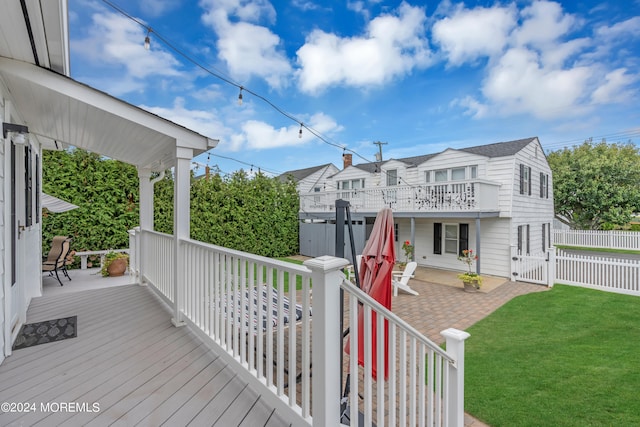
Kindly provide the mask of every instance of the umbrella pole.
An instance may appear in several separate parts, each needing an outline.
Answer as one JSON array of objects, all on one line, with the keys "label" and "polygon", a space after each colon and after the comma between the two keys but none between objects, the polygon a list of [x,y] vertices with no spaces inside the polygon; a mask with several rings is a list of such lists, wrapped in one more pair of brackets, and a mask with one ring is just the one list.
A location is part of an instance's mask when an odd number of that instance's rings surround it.
[{"label": "umbrella pole", "polygon": [[[344,258],[344,234],[345,212],[348,212],[349,202],[341,199],[335,200],[336,216],[336,224],[335,247],[335,256],[339,258]],[[340,390],[337,391],[342,394],[343,373],[344,357],[343,353],[344,335],[341,333],[340,354]],[[340,290],[340,329],[342,332],[344,325],[344,292],[342,288]],[[342,398],[340,402],[341,410],[342,408]]]}]

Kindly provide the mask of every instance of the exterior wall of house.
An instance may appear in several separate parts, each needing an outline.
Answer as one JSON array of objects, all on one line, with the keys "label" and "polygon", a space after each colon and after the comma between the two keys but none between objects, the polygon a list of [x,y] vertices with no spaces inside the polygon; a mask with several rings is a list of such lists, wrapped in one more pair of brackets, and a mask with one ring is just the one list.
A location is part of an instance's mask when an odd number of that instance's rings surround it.
[{"label": "exterior wall of house", "polygon": [[[6,261],[5,239],[6,241],[5,219],[7,215],[5,211],[7,209],[5,187],[6,172],[8,169],[5,162],[6,156],[6,144],[4,139],[0,139],[0,171],[0,262],[0,364],[4,360],[5,350],[5,309],[6,302],[5,295],[6,270],[5,268]],[[5,115],[3,86],[0,81],[0,115],[4,121]]]},{"label": "exterior wall of house", "polygon": [[[436,218],[438,219],[415,218],[415,261],[421,266],[463,271],[467,267],[458,260],[457,254],[444,253],[434,254],[434,223],[451,224],[469,224],[469,238],[468,242],[469,248],[477,252],[475,219]],[[481,273],[509,278],[510,261],[510,220],[501,218],[486,218],[481,220]],[[398,260],[404,260],[404,253],[402,249],[402,242],[410,239],[410,219],[404,218],[396,218],[395,221],[398,225],[396,252]]]},{"label": "exterior wall of house", "polygon": [[[426,171],[433,171],[441,169],[447,169],[477,165],[478,167],[478,178],[482,179],[486,179],[486,169],[487,159],[486,157],[455,150],[445,150],[444,152],[417,166],[418,171],[419,169],[418,176],[419,181],[415,184],[424,184],[426,181],[425,175]],[[472,179],[468,175],[466,179]]]},{"label": "exterior wall of house", "polygon": [[500,184],[498,191],[498,206],[501,217],[510,217],[512,214],[512,203],[514,191],[518,191],[518,187],[514,189],[514,180],[513,176],[514,164],[514,156],[507,156],[505,157],[501,157],[489,159],[487,163],[486,175],[486,179]]},{"label": "exterior wall of house", "polygon": [[[550,168],[547,162],[546,157],[537,139],[515,155],[512,185],[513,191],[511,234],[511,244],[517,244],[518,238],[518,227],[523,225],[526,234],[526,226],[529,225],[529,245],[530,253],[535,254],[543,252],[543,244],[542,229],[544,223],[546,229],[553,226],[554,214],[552,177]],[[520,163],[531,168],[531,193],[520,194]],[[540,197],[540,172],[549,176],[548,189],[548,197]],[[545,239],[545,246],[549,245],[549,235]],[[521,250],[526,252],[526,243]]]},{"label": "exterior wall of house", "polygon": [[303,194],[310,193],[314,192],[314,188],[317,186],[321,187],[321,191],[325,191],[325,183],[329,177],[335,174],[339,171],[334,165],[329,165],[304,178],[297,183],[297,187],[299,194]]}]

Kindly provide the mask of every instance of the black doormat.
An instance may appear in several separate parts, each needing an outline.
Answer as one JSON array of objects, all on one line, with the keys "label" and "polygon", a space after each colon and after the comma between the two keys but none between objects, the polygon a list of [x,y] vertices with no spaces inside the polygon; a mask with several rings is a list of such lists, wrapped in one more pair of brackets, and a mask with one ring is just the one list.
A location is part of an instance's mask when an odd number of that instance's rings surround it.
[{"label": "black doormat", "polygon": [[69,338],[75,338],[77,334],[76,326],[77,316],[70,317],[28,324],[23,325],[13,345],[13,350],[15,350],[42,344],[63,340]]}]

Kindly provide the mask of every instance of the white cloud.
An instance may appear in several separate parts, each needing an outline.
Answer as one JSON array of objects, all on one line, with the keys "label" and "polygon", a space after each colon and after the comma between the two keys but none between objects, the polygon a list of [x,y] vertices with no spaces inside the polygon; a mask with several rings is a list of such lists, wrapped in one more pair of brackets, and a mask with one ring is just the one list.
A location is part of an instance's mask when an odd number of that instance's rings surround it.
[{"label": "white cloud", "polygon": [[[304,128],[300,138],[300,126],[297,124],[276,128],[269,124],[258,120],[248,120],[242,124],[242,133],[231,136],[231,145],[229,148],[233,151],[238,151],[242,149],[256,149],[260,150],[276,148],[301,146],[306,145],[318,139],[308,130]],[[322,113],[317,113],[309,118],[305,125],[318,132],[325,135],[342,130],[342,127],[337,124],[333,118]]]},{"label": "white cloud", "polygon": [[522,25],[514,31],[513,38],[517,46],[550,47],[549,45],[568,33],[572,28],[578,24],[577,20],[573,15],[563,13],[561,4],[547,1],[534,1],[531,5],[523,9],[520,14],[523,19]]},{"label": "white cloud", "polygon": [[507,52],[491,70],[483,85],[482,93],[490,102],[497,105],[500,111],[504,114],[530,113],[539,118],[552,118],[577,113],[579,102],[585,97],[585,89],[594,71],[587,67],[574,67],[569,69],[547,68],[542,68],[538,57],[533,51],[521,48],[513,48]]},{"label": "white cloud", "polygon": [[629,91],[627,87],[639,80],[637,75],[631,75],[627,73],[627,69],[622,68],[610,72],[604,77],[605,82],[594,91],[592,95],[593,102],[597,104],[604,104],[616,102],[622,102],[633,98],[636,92],[637,91]]},{"label": "white cloud", "polygon": [[94,13],[92,17],[93,24],[87,37],[81,40],[74,40],[73,46],[74,52],[80,54],[95,65],[113,66],[124,67],[127,74],[118,78],[122,80],[135,79],[144,79],[150,76],[166,76],[175,77],[184,75],[179,69],[181,65],[174,57],[152,41],[150,51],[144,49],[144,39],[147,33],[142,27],[128,18],[123,16],[105,12],[106,13]]},{"label": "white cloud", "polygon": [[625,40],[629,37],[640,37],[640,17],[637,16],[610,26],[606,26],[600,27],[596,30],[596,34],[609,40],[621,39]]},{"label": "white cloud", "polygon": [[203,0],[199,3],[205,11],[202,17],[203,22],[214,30],[218,37],[217,45],[219,58],[227,64],[230,74],[236,79],[245,81],[254,76],[265,79],[272,88],[285,88],[292,70],[285,53],[281,49],[280,38],[266,27],[256,24],[263,21],[271,24],[275,22],[276,15],[272,5],[264,0],[253,1],[241,0]]},{"label": "white cloud", "polygon": [[594,38],[573,36],[586,26],[580,18],[564,12],[559,2],[535,1],[518,12],[515,6],[467,9],[461,6],[444,8],[450,15],[433,24],[434,39],[440,46],[450,64],[460,66],[486,56],[488,60],[479,94],[472,94],[458,98],[450,105],[464,108],[465,114],[478,118],[524,114],[547,120],[577,116],[591,110],[594,104],[620,102],[631,97],[628,87],[637,80],[623,67],[614,70],[613,60],[594,62],[595,53],[609,50],[607,58],[611,57],[611,43],[624,35],[626,39],[640,35],[640,31],[635,18],[607,27],[600,27],[597,31],[598,43]]},{"label": "white cloud", "polygon": [[509,34],[516,24],[516,10],[512,7],[505,7],[496,6],[489,8],[480,7],[473,9],[457,8],[450,17],[446,17],[436,22],[432,29],[434,41],[439,45],[446,55],[449,63],[453,65],[460,65],[465,62],[472,62],[480,57],[487,56],[491,57],[502,52],[508,41]]},{"label": "white cloud", "polygon": [[424,9],[402,3],[395,14],[380,15],[368,23],[365,36],[342,38],[336,35],[319,30],[314,30],[307,36],[305,44],[297,51],[299,68],[297,75],[300,89],[307,93],[317,93],[330,86],[342,84],[359,87],[384,84],[393,78],[409,73],[415,68],[422,68],[429,65],[431,58],[424,27],[426,18]]},{"label": "white cloud", "polygon": [[156,107],[141,105],[139,107],[197,132],[205,136],[216,139],[221,138],[225,135],[231,134],[231,130],[225,126],[218,114],[214,111],[194,110],[190,110],[185,107],[185,102],[183,98],[179,97],[174,100],[173,108]]}]

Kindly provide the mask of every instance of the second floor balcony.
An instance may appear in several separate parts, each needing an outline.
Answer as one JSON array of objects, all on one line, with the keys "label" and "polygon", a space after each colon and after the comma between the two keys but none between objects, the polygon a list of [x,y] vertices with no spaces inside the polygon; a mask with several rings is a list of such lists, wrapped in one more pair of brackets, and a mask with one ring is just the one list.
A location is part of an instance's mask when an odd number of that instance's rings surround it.
[{"label": "second floor balcony", "polygon": [[462,182],[415,185],[405,185],[319,192],[300,196],[300,209],[304,212],[330,212],[335,210],[335,199],[349,200],[353,212],[376,212],[385,207],[389,207],[395,212],[468,212],[499,211],[499,188],[500,184],[484,180],[470,180]]}]

